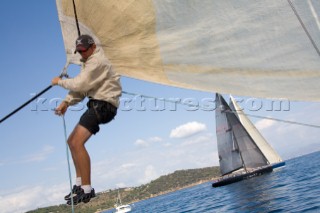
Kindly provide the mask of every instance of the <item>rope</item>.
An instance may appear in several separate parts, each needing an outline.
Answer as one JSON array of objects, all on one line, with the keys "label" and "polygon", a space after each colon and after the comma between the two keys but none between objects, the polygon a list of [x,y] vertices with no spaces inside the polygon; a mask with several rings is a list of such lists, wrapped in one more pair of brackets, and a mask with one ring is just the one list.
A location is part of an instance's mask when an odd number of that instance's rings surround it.
[{"label": "rope", "polygon": [[230,110],[226,111],[227,113],[240,114],[251,117],[259,118],[264,119],[272,120],[276,121],[281,122],[292,124],[304,126],[316,128],[320,128],[320,126],[318,125],[309,124],[298,122],[285,120],[274,118],[262,116],[255,115],[249,114],[244,113],[240,111],[241,112],[237,111],[228,111]]},{"label": "rope", "polygon": [[29,100],[13,111],[0,120],[0,124],[1,123],[14,114],[23,108],[37,98],[47,91],[52,88],[52,85],[49,85],[48,87],[43,90],[39,93]]},{"label": "rope", "polygon": [[320,51],[312,37],[308,31],[302,20],[293,4],[291,1],[292,0],[287,0],[293,11],[300,23],[305,32],[312,44],[314,48],[320,57]]},{"label": "rope", "polygon": [[[1,123],[11,116],[19,111],[33,101],[46,92],[54,86],[50,85],[44,89],[36,95],[16,109],[1,119],[0,122]],[[60,75],[61,79],[63,77],[67,77],[68,79],[67,70],[67,69],[69,65],[69,61],[67,61],[65,66],[64,66],[63,70]]]},{"label": "rope", "polygon": [[64,115],[62,116],[63,122],[64,132],[66,147],[66,152],[68,167],[69,180],[70,188],[71,201],[72,213],[74,213],[74,209],[73,196],[72,187],[71,172],[69,158],[69,152],[67,140],[67,135],[66,124],[65,120]]},{"label": "rope", "polygon": [[81,35],[78,19],[76,9],[75,1],[73,0],[73,6],[75,18],[77,28],[78,34],[79,37]]},{"label": "rope", "polygon": [[[66,152],[68,168],[69,179],[70,191],[71,199],[71,203],[72,213],[74,213],[74,205],[73,198],[72,185],[72,181],[70,165],[69,154],[68,144],[67,139],[67,135],[66,124],[64,115],[62,116],[63,122],[64,132],[66,147]],[[82,35],[81,34],[78,20],[76,8],[75,1],[73,0],[73,6],[75,18],[77,28],[78,36]],[[69,78],[68,74],[67,73],[67,69],[69,65],[69,60],[67,60],[67,61],[62,72],[60,76],[63,77]]]},{"label": "rope", "polygon": [[[236,113],[245,115],[249,117],[253,117],[258,118],[272,120],[285,123],[297,125],[303,126],[316,128],[320,128],[320,125],[316,125],[304,123],[292,121],[280,119],[268,117],[255,115],[248,114],[241,112],[233,111],[229,111],[229,113]],[[175,101],[163,98],[159,98],[150,96],[148,96],[124,91],[121,93],[133,96],[140,96],[149,99],[153,99],[160,100],[166,102],[171,102],[183,105],[185,105],[193,107],[200,107],[200,109],[206,109],[198,105],[188,104],[190,103],[185,103],[180,100],[179,101]]]},{"label": "rope", "polygon": [[125,94],[133,96],[139,96],[149,99],[153,99],[162,101],[167,102],[178,104],[184,105],[192,107],[200,107],[200,109],[205,109],[203,110],[207,109],[198,105],[191,104],[182,102],[181,100],[175,100],[177,101],[168,99],[154,97],[152,96],[148,96],[140,94],[132,93],[124,91],[121,92],[124,94]]}]

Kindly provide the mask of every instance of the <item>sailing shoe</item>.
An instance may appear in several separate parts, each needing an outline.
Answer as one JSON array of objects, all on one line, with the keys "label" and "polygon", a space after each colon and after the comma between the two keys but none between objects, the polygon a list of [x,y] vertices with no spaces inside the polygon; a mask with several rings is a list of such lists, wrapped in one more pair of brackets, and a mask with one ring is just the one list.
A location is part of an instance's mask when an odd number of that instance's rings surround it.
[{"label": "sailing shoe", "polygon": [[[72,195],[73,193],[72,197],[75,196],[81,192],[81,186],[74,185],[72,191]],[[68,201],[71,199],[71,193],[70,193],[63,198]]]},{"label": "sailing shoe", "polygon": [[[95,193],[95,189],[94,191],[93,187],[90,193],[84,193],[84,191],[81,187],[81,192],[77,194],[77,195],[73,197],[73,204],[76,205],[81,202],[88,203],[91,199],[92,198],[96,197]],[[67,205],[71,205],[72,204],[71,199],[67,201]]]}]

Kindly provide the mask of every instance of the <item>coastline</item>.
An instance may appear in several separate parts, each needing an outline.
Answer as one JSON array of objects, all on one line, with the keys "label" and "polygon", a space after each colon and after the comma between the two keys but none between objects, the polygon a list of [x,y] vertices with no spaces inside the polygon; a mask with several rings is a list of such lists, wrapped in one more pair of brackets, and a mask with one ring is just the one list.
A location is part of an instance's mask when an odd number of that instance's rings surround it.
[{"label": "coastline", "polygon": [[[143,201],[146,200],[163,195],[165,195],[174,192],[184,189],[199,185],[205,183],[216,180],[220,177],[213,177],[215,178],[205,179],[207,180],[202,180],[186,185],[181,187],[177,187],[169,190],[163,191],[157,194],[152,194],[149,198],[133,200],[132,202],[126,203],[127,204],[131,205],[137,202]],[[101,209],[99,209],[95,212],[93,213],[102,213],[106,211],[108,211],[113,209],[115,208],[108,208],[106,209],[99,210]]]}]

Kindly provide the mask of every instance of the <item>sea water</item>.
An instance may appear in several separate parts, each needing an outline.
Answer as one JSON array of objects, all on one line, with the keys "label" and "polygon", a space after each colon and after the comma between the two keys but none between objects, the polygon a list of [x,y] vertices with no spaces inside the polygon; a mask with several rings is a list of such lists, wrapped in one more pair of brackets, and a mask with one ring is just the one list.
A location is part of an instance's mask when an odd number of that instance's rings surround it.
[{"label": "sea water", "polygon": [[[213,188],[210,182],[181,190],[135,203],[131,212],[138,213],[172,213],[197,212],[201,213],[222,212],[313,212],[320,212],[320,152],[316,152],[311,154],[299,157],[286,161],[285,167],[268,174],[231,184],[223,187]],[[115,209],[104,212],[109,213]]]}]

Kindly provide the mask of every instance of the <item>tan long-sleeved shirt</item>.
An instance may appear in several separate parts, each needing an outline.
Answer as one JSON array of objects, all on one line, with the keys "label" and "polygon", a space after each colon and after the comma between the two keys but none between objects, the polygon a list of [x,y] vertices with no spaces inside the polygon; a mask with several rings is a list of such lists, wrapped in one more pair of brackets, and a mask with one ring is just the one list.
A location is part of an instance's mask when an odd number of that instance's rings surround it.
[{"label": "tan long-sleeved shirt", "polygon": [[70,90],[65,100],[69,105],[73,105],[81,101],[86,97],[89,97],[94,99],[106,101],[117,107],[119,106],[119,98],[121,95],[122,90],[120,82],[120,75],[115,72],[112,67],[109,61],[105,57],[103,51],[97,46],[94,52],[82,65],[82,68],[80,72],[76,77],[68,79],[63,79],[59,80],[58,84],[64,88]]}]

